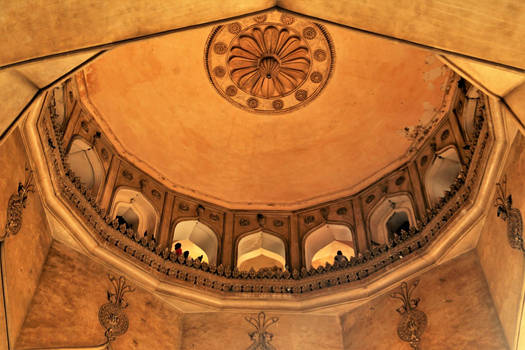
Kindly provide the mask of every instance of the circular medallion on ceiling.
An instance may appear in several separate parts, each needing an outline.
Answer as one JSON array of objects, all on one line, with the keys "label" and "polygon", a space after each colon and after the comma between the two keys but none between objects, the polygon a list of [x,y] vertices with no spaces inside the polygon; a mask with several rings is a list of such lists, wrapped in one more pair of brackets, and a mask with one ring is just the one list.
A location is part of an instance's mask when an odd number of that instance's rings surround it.
[{"label": "circular medallion on ceiling", "polygon": [[265,15],[245,18],[225,25],[214,27],[207,41],[205,49],[205,67],[211,83],[222,96],[236,106],[252,112],[265,113],[279,113],[288,112],[305,105],[316,97],[325,86],[332,73],[335,55],[332,41],[325,28],[320,24],[277,12],[272,12]]}]

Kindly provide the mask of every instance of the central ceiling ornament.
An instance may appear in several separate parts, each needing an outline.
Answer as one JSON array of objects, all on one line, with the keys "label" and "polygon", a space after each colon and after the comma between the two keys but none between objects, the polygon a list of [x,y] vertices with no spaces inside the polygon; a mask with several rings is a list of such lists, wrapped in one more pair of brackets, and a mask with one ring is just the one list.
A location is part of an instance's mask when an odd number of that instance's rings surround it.
[{"label": "central ceiling ornament", "polygon": [[269,113],[287,112],[304,105],[316,97],[323,88],[330,77],[333,69],[334,51],[330,37],[322,25],[275,11],[267,14],[247,18],[214,28],[207,41],[205,52],[206,69],[210,80],[220,94],[235,105],[252,112]]}]

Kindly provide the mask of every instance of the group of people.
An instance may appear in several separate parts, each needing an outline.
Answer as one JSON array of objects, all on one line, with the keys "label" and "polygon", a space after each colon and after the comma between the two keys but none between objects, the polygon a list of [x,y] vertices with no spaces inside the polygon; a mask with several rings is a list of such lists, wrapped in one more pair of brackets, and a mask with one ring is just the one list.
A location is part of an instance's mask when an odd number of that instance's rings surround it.
[{"label": "group of people", "polygon": [[[190,254],[188,250],[187,250],[183,252],[182,248],[182,244],[179,242],[178,241],[175,245],[175,253],[177,257],[181,256],[182,254],[184,257],[184,259],[188,259]],[[204,255],[201,255],[196,259],[199,260],[201,263]]]}]

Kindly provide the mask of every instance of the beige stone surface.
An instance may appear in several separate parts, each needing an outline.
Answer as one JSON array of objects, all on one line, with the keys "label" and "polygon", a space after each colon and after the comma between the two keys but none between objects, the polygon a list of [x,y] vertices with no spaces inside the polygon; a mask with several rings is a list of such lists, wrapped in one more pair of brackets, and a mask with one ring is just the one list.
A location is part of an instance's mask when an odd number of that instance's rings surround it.
[{"label": "beige stone surface", "polygon": [[429,0],[423,1],[403,0],[395,1],[373,0],[369,1],[347,0],[336,1],[314,0],[307,1],[293,0],[277,0],[278,6],[290,10],[357,28],[446,50],[525,69],[525,43],[522,39],[525,35],[525,3],[520,1],[506,0],[495,1],[489,0]]},{"label": "beige stone surface", "polygon": [[[51,239],[38,191],[29,195],[22,219],[22,226],[18,234],[7,238],[2,249],[4,268],[3,266],[9,330],[11,347],[13,345],[22,327],[23,322],[37,286],[44,262],[51,243]],[[18,182],[25,182],[25,167],[27,160],[22,139],[19,130],[15,129],[0,145],[0,215],[1,228],[3,231],[6,220],[6,214],[9,197],[17,191]]]},{"label": "beige stone surface", "polygon": [[237,108],[220,96],[211,85],[205,71],[203,59],[205,44],[212,27],[206,26],[120,47],[107,53],[84,70],[89,100],[105,132],[128,160],[180,192],[228,206],[242,208],[255,205],[268,205],[273,207],[302,206],[351,194],[399,166],[412,141],[404,136],[404,128],[427,123],[441,111],[449,72],[434,55],[425,50],[332,25],[326,25],[335,45],[336,61],[333,76],[319,96],[303,108],[289,113],[273,115],[256,114]]},{"label": "beige stone surface", "polygon": [[[462,349],[469,350],[495,350],[508,349],[503,331],[499,322],[485,279],[475,252],[470,252],[420,276],[420,282],[412,296],[422,298],[418,309],[426,313],[428,320],[428,326],[422,337],[421,349],[432,350]],[[401,316],[395,310],[402,305],[399,300],[391,298],[387,293],[346,314],[341,317],[345,350],[361,350],[410,349],[410,345],[400,340],[397,335],[397,326]]]},{"label": "beige stone surface", "polygon": [[0,16],[0,35],[3,39],[3,49],[0,53],[0,66],[11,63],[29,59],[118,41],[221,19],[261,10],[273,6],[275,2],[270,0],[256,0],[242,1],[230,0],[217,2],[208,0],[151,0],[137,1],[115,0],[109,2],[104,0],[94,0],[87,2],[83,0],[69,0],[65,3],[58,0],[42,1],[20,0],[15,1],[1,0],[0,5],[2,9]]},{"label": "beige stone surface", "polygon": [[[245,317],[257,317],[257,313],[202,313],[185,315],[183,321],[183,333],[182,350],[197,350],[247,349],[252,343],[249,334],[256,329],[246,321]],[[339,320],[335,317],[306,315],[280,315],[276,312],[267,311],[266,314],[267,318],[278,317],[279,321],[266,330],[274,335],[271,344],[278,350],[343,350]]]},{"label": "beige stone surface", "polygon": [[[522,301],[522,293],[525,271],[525,263],[522,252],[511,248],[507,239],[507,223],[497,217],[497,211],[494,207],[488,213],[486,224],[478,242],[477,253],[489,286],[493,301],[509,344],[515,344],[516,333],[520,317],[519,311]],[[507,190],[513,199],[513,206],[521,210],[522,216],[525,211],[525,191],[523,187],[523,177],[525,173],[525,155],[523,151],[525,147],[525,137],[519,133],[514,140],[504,173],[507,177]]]},{"label": "beige stone surface", "polygon": [[[52,246],[42,274],[41,280],[17,344],[17,349],[25,349],[38,347],[75,346],[97,345],[105,342],[104,330],[99,323],[98,314],[99,307],[107,302],[106,291],[113,290],[107,277],[108,270],[92,260],[55,241]],[[181,317],[179,313],[156,297],[137,287],[135,292],[126,295],[129,306],[125,311],[129,318],[129,329],[127,333],[116,340],[112,346],[114,350],[143,349],[179,349],[181,337]],[[117,277],[119,273],[111,272]]]}]

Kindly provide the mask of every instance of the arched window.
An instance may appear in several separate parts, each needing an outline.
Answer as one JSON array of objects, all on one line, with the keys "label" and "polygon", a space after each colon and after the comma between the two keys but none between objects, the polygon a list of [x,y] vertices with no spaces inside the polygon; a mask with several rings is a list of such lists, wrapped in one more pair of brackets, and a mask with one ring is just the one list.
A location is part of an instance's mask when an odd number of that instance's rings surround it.
[{"label": "arched window", "polygon": [[285,245],[283,240],[271,234],[260,231],[248,235],[240,239],[238,243],[237,258],[237,267],[241,270],[249,270],[252,268],[257,271],[262,268],[269,267],[267,268],[276,267],[283,269],[286,264],[286,260]]},{"label": "arched window", "polygon": [[111,217],[119,219],[120,223],[125,223],[129,227],[135,231],[139,236],[143,236],[146,231],[149,237],[155,237],[156,231],[158,224],[158,215],[152,204],[139,192],[128,188],[119,188],[116,192],[113,201],[111,212]]},{"label": "arched window", "polygon": [[435,205],[455,181],[461,169],[461,165],[457,151],[454,147],[449,147],[437,154],[425,175],[425,186],[429,200],[431,205]]},{"label": "arched window", "polygon": [[186,221],[183,221],[177,224],[174,231],[172,250],[174,250],[175,243],[181,243],[182,249],[184,251],[189,251],[189,256],[194,259],[195,259],[202,255],[203,257],[202,261],[212,264],[216,264],[218,248],[218,240],[216,234],[206,225],[196,220],[190,220]]},{"label": "arched window", "polygon": [[384,198],[372,211],[370,216],[369,223],[372,244],[387,244],[393,240],[395,232],[397,235],[403,230],[408,231],[409,227],[415,225],[415,217],[412,202],[409,196],[404,194]]},{"label": "arched window", "polygon": [[324,266],[327,262],[334,265],[334,258],[338,251],[340,250],[347,259],[355,255],[353,238],[351,230],[346,225],[326,224],[310,233],[307,237],[304,244],[305,254],[305,259],[307,267],[313,267],[315,268],[321,265]]},{"label": "arched window", "polygon": [[105,173],[103,165],[96,152],[91,145],[81,138],[75,138],[72,142],[67,156],[67,160],[71,169],[84,185],[91,190],[94,195],[98,193],[100,186],[104,179]]}]

